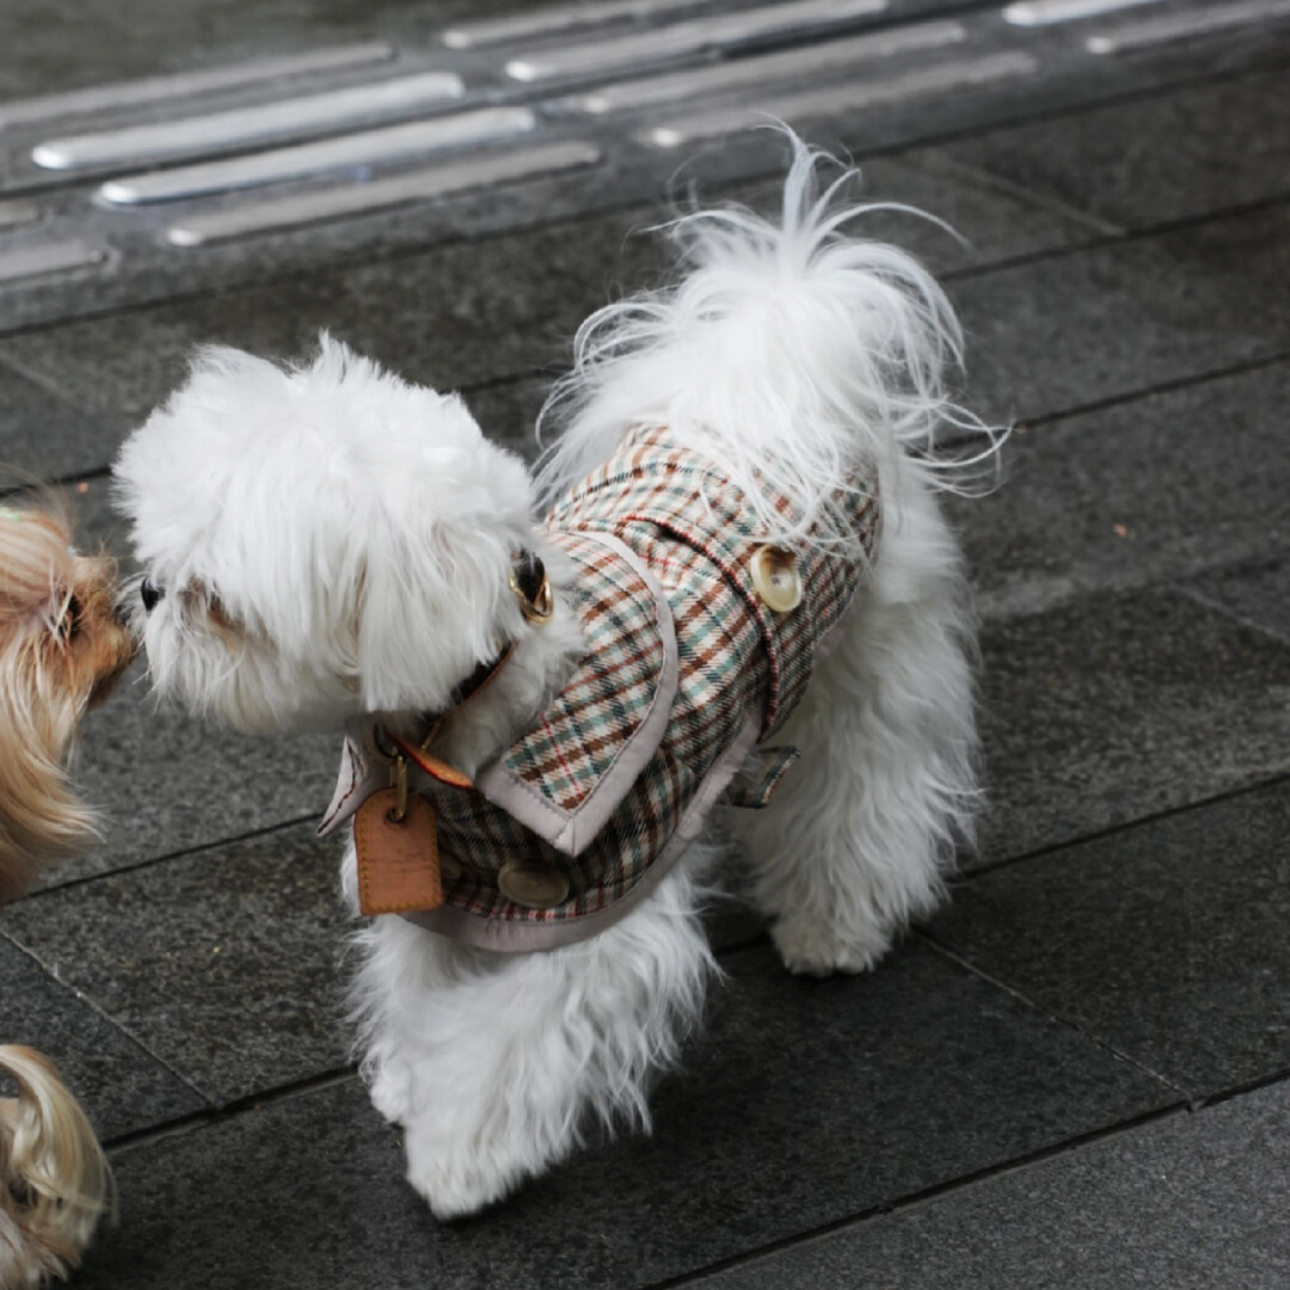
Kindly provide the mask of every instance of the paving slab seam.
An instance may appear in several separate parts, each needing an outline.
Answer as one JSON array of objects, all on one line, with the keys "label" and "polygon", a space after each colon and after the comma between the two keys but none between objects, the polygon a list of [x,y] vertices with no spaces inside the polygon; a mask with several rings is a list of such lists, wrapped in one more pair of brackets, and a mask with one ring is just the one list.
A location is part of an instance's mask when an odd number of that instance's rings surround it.
[{"label": "paving slab seam", "polygon": [[[1223,84],[1269,73],[1290,64],[1285,53],[1278,51],[1253,59],[1239,67],[1187,76],[1130,89],[1101,98],[1037,110],[1026,116],[1001,118],[985,124],[931,134],[910,142],[879,145],[853,153],[856,159],[882,158],[893,159],[902,155],[996,133],[1005,134],[1011,130],[1057,122],[1105,110],[1168,97],[1176,93]],[[751,175],[747,181],[755,181],[762,176]]]},{"label": "paving slab seam", "polygon": [[1186,1104],[1180,1103],[1157,1108],[1109,1126],[1083,1133],[1010,1159],[867,1208],[851,1215],[741,1253],[678,1276],[651,1283],[641,1290],[689,1290],[733,1269],[748,1266],[783,1251],[807,1245],[841,1232],[860,1228],[871,1221],[931,1204],[943,1198],[1024,1170],[1048,1160],[1073,1153],[1107,1140],[1121,1137],[1153,1124],[1192,1113]]},{"label": "paving slab seam", "polygon": [[[513,374],[490,378],[458,387],[454,391],[465,399],[533,381],[547,381],[553,383],[567,372],[568,368],[545,365]],[[38,478],[29,482],[0,487],[0,497],[20,495],[44,487],[65,488],[83,481],[92,481],[110,478],[114,464],[109,462],[66,474]],[[979,436],[971,432],[949,434],[937,445],[940,450],[953,450],[974,444]],[[997,447],[1001,447],[1012,432],[1012,426],[990,427],[996,438]],[[539,440],[534,426],[531,442],[539,455],[547,445]],[[977,496],[989,495],[1004,485],[1006,481],[998,480]],[[0,367],[7,361],[0,356]]]},{"label": "paving slab seam", "polygon": [[[1185,90],[1228,82],[1270,71],[1288,63],[1285,55],[1279,52],[1253,60],[1239,68],[1191,76],[1126,91],[1089,102],[995,120],[986,125],[930,133],[914,141],[860,148],[847,155],[854,162],[877,158],[906,160],[921,151],[985,135],[1077,116],[1093,111],[1164,97]],[[424,254],[431,249],[467,243],[483,245],[517,235],[538,233],[628,211],[643,204],[637,199],[603,205],[571,219],[567,216],[518,224],[478,237],[447,235],[431,242],[375,254],[342,255],[328,265],[328,272],[392,263]],[[71,321],[86,322],[139,313],[160,305],[187,304],[290,282],[309,280],[317,270],[302,268],[276,276],[260,276],[247,282],[219,285],[187,293],[176,293],[163,299],[121,305],[10,328],[0,326],[0,338],[55,329]],[[779,179],[783,168],[754,172],[714,185],[707,199],[718,200],[724,190]],[[1022,188],[1038,206],[1046,200]],[[15,190],[5,196],[23,197],[23,191]],[[1084,213],[1084,221],[1095,218]]]},{"label": "paving slab seam", "polygon": [[949,156],[936,156],[932,164],[920,162],[916,152],[901,159],[909,167],[933,179],[944,175],[963,180],[982,188],[993,190],[1069,221],[1086,226],[1091,232],[1104,238],[1116,239],[1128,234],[1129,228],[1067,203],[1054,196]]},{"label": "paving slab seam", "polygon": [[107,1011],[89,994],[67,984],[37,953],[1,928],[0,937],[20,953],[32,961],[55,986],[68,993],[79,1003],[88,1008],[151,1060],[173,1076],[196,1096],[209,1105],[214,1106],[212,1098],[186,1075],[160,1054],[153,1051],[147,1044]]},{"label": "paving slab seam", "polygon": [[[543,364],[489,377],[453,388],[465,399],[533,381],[546,381],[552,383],[567,373],[568,365]],[[109,461],[62,475],[34,478],[25,483],[6,485],[0,484],[0,496],[10,496],[46,486],[63,487],[85,480],[94,480],[110,477],[114,462]],[[68,406],[79,406],[65,399],[46,373],[28,368],[11,354],[0,353],[0,366],[36,385]],[[43,329],[45,324],[4,334],[0,328],[0,336],[28,335]],[[55,322],[54,327],[93,320],[88,316],[78,318]],[[121,416],[122,434],[132,427],[133,421]],[[157,305],[183,302],[179,297],[152,304]],[[120,415],[108,408],[103,414],[109,416]],[[534,436],[534,442],[540,451],[542,446]],[[947,440],[948,447],[960,440]]]},{"label": "paving slab seam", "polygon": [[[978,595],[976,607],[979,624],[1003,625],[1020,623],[1100,598],[1130,596],[1156,592],[1194,599],[1197,605],[1211,611],[1221,612],[1231,621],[1247,628],[1255,628],[1277,644],[1290,644],[1290,638],[1279,636],[1272,630],[1240,617],[1228,606],[1209,604],[1199,597],[1190,597],[1190,588],[1177,582],[1174,573],[1147,568],[1122,572],[1102,583],[1069,579],[1061,575],[1031,580],[1027,585],[1028,602],[1019,605],[1005,594],[1001,600],[996,592],[984,588]],[[1186,576],[1210,577],[1226,572],[1239,573],[1265,550],[1251,544],[1243,550],[1226,552],[1209,562],[1200,558]]]},{"label": "paving slab seam", "polygon": [[1208,382],[1255,373],[1290,361],[1290,350],[1281,350],[1274,353],[1238,362],[1230,365],[1164,381],[1083,404],[1078,404],[1058,410],[1021,418],[1013,423],[1013,430],[1022,432],[1080,416],[1124,406],[1159,395],[1171,393],[1199,386]]},{"label": "paving slab seam", "polygon": [[[1175,582],[1168,585],[1168,589],[1189,599],[1204,608],[1222,615],[1228,619],[1260,634],[1277,643],[1290,646],[1290,636],[1265,622],[1259,621],[1237,611],[1229,605],[1210,596],[1196,587],[1183,582]],[[1226,561],[1210,570],[1201,569],[1196,572],[1201,575],[1226,569],[1236,571],[1249,562],[1247,559],[1234,562]],[[1275,553],[1264,550],[1259,553],[1265,557]],[[1286,554],[1283,550],[1275,554]]]},{"label": "paving slab seam", "polygon": [[0,498],[20,496],[44,489],[65,489],[83,481],[97,480],[109,477],[111,470],[110,464],[86,470],[82,470],[63,475],[40,477],[31,482],[11,485],[0,485]]},{"label": "paving slab seam", "polygon": [[[1209,382],[1258,372],[1290,361],[1290,349],[1138,388],[1098,400],[1024,418],[992,429],[1004,440],[1013,433],[1022,433],[1069,419],[1130,404],[1161,395],[1199,386]],[[454,390],[464,398],[489,393],[537,380],[555,381],[567,369],[551,364],[543,364],[461,385]],[[113,466],[108,463],[42,482],[60,485],[109,476]],[[972,432],[948,435],[939,446],[951,450],[972,444],[976,437]],[[0,365],[7,365],[27,379],[44,382],[42,377],[24,370],[7,356],[0,354]],[[56,323],[30,328],[31,333],[64,324]],[[0,491],[0,495],[23,491],[24,485]],[[989,488],[987,494],[1008,485],[1004,480]],[[534,442],[540,451],[543,445],[534,438]]]},{"label": "paving slab seam", "polygon": [[1268,1074],[1263,1074],[1253,1079],[1207,1095],[1199,1100],[1194,1110],[1208,1109],[1281,1084],[1290,1084],[1290,1067]]},{"label": "paving slab seam", "polygon": [[316,811],[271,824],[256,830],[203,842],[158,856],[149,857],[104,871],[84,874],[61,881],[54,881],[24,896],[23,901],[37,900],[53,893],[65,891],[120,875],[133,873],[155,866],[217,849],[240,842],[255,840],[308,823],[316,822],[320,817]]},{"label": "paving slab seam", "polygon": [[1184,1099],[1188,1109],[1196,1110],[1202,1102],[1185,1088],[1137,1058],[1098,1035],[1085,1029],[1070,1018],[1044,1008],[1018,987],[987,971],[972,960],[937,939],[934,935],[922,928],[914,928],[911,934],[941,956],[985,983],[1001,991],[1031,1012],[1078,1035],[1115,1059],[1125,1063]]},{"label": "paving slab seam", "polygon": [[1205,809],[1226,801],[1264,790],[1290,781],[1290,774],[1282,772],[1178,805],[1169,807],[1051,844],[975,866],[971,870],[954,876],[951,884],[966,884],[983,875],[996,873],[1011,866],[1060,854],[1064,851],[1188,813]]},{"label": "paving slab seam", "polygon": [[[58,386],[47,374],[37,370],[30,369],[18,358],[11,353],[0,353],[0,366],[34,385],[61,405],[74,409],[80,407],[75,401],[69,400]],[[0,329],[0,334],[17,335],[25,334],[25,329],[19,327],[7,333]]]},{"label": "paving slab seam", "polygon": [[[1064,420],[1119,407],[1158,396],[1200,386],[1208,382],[1255,373],[1290,361],[1290,349],[1136,388],[1098,400],[1032,416],[990,428],[999,438],[1000,446],[1011,434],[1047,426]],[[556,380],[568,369],[545,363],[514,373],[495,376],[458,387],[455,391],[467,400],[473,395],[493,392],[534,380]],[[968,446],[979,438],[979,433],[969,431],[948,434],[937,447],[952,450]],[[987,490],[987,494],[1008,487],[1004,478]],[[952,280],[954,274],[939,274],[940,281]],[[1284,202],[1290,205],[1290,192]],[[954,391],[955,398],[964,391]]]},{"label": "paving slab seam", "polygon": [[255,1092],[225,1105],[194,1113],[142,1129],[119,1134],[103,1141],[104,1149],[114,1156],[125,1154],[132,1150],[153,1145],[167,1139],[183,1136],[267,1107],[321,1090],[358,1080],[357,1068],[352,1066],[315,1075],[290,1083]]},{"label": "paving slab seam", "polygon": [[1061,260],[1090,251],[1131,244],[1197,228],[1230,219],[1236,219],[1286,206],[1290,201],[1290,188],[1263,197],[1126,229],[1122,232],[1028,252],[1017,256],[946,271],[938,275],[941,282],[963,282],[985,278],[996,272]]},{"label": "paving slab seam", "polygon": [[[112,461],[67,473],[34,477],[25,481],[11,484],[0,483],[0,498],[19,497],[45,489],[68,489],[80,483],[110,479],[113,468]],[[543,365],[512,374],[489,378],[458,387],[454,392],[466,399],[534,381],[546,381],[552,384],[567,372],[567,368],[553,365]],[[943,451],[966,447],[974,443],[976,438],[970,431],[946,436],[938,446]],[[538,439],[535,425],[530,436],[525,435],[525,443],[530,444],[539,456],[547,445]],[[995,436],[1000,448],[1012,432],[1012,426],[990,427]],[[40,380],[35,374],[21,371],[18,365],[0,355],[0,366],[7,366],[27,379]],[[1004,486],[1005,481],[997,480],[978,496],[985,496]],[[515,441],[507,441],[513,449]]]}]

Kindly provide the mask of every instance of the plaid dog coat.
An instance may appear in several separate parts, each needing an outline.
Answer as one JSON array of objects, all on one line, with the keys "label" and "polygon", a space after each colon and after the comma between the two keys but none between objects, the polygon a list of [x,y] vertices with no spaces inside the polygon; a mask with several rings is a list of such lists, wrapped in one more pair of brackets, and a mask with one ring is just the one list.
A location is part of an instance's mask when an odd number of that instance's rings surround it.
[{"label": "plaid dog coat", "polygon": [[[724,477],[717,463],[679,445],[661,428],[629,434],[614,456],[557,502],[546,523],[546,538],[568,556],[577,574],[569,593],[584,630],[587,652],[572,679],[525,735],[463,789],[418,776],[415,786],[435,811],[446,902],[441,907],[402,915],[440,933],[500,951],[545,949],[594,935],[616,920],[652,889],[698,833],[715,804],[763,806],[797,753],[772,741],[799,702],[819,659],[863,580],[880,522],[875,475],[852,481],[833,498],[863,545],[863,557],[809,546],[795,560],[803,598],[790,613],[772,613],[754,588],[749,562],[766,541],[743,496]],[[530,908],[507,898],[497,885],[501,866],[515,861],[567,880],[567,897],[551,908]],[[355,743],[348,739],[340,786],[323,831],[347,818],[368,793],[385,785],[384,770],[367,768]],[[748,773],[753,751],[762,752],[760,772]],[[774,498],[777,510],[792,519],[788,499]]]}]

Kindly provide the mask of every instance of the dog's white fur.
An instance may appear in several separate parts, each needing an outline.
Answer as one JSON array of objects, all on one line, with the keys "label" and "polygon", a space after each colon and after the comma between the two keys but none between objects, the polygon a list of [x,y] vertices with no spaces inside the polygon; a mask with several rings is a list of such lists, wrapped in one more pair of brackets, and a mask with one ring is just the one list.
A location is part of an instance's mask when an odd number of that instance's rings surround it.
[{"label": "dog's white fur", "polygon": [[[942,379],[960,358],[960,334],[946,299],[927,273],[898,249],[845,236],[841,227],[866,209],[842,204],[841,180],[817,198],[818,159],[798,144],[779,226],[739,211],[700,213],[673,226],[688,265],[676,287],[605,308],[579,332],[576,366],[547,411],[565,425],[537,485],[548,498],[611,454],[629,427],[663,423],[757,496],[756,471],[800,502],[807,521],[772,537],[792,546],[813,523],[819,541],[856,542],[831,526],[827,497],[865,462],[877,462],[883,511],[881,540],[861,605],[782,735],[806,754],[769,807],[736,831],[753,891],[790,970],[818,974],[872,967],[911,918],[934,905],[956,844],[970,838],[977,799],[971,669],[974,630],[960,554],[934,496],[958,477],[936,442],[945,427],[981,428],[949,402]],[[485,440],[459,400],[406,384],[327,338],[312,365],[288,370],[225,348],[201,353],[187,384],[125,444],[116,470],[139,558],[164,596],[141,622],[156,687],[245,730],[333,727],[375,711],[396,727],[449,704],[452,688],[508,639],[519,645],[497,682],[448,723],[436,751],[470,774],[518,737],[570,674],[579,652],[578,627],[558,588],[566,570],[533,521],[539,496],[519,461]],[[405,1127],[410,1180],[442,1218],[472,1213],[570,1153],[590,1123],[648,1125],[647,1086],[697,1020],[714,963],[699,922],[700,894],[722,846],[698,843],[645,902],[597,938],[542,954],[500,955],[438,938],[396,917],[377,918],[357,934],[362,953],[354,994],[366,1075],[378,1110]],[[557,619],[542,629],[524,622],[506,583],[514,549],[532,547],[556,570]],[[344,860],[343,883],[353,903],[353,852]]]}]

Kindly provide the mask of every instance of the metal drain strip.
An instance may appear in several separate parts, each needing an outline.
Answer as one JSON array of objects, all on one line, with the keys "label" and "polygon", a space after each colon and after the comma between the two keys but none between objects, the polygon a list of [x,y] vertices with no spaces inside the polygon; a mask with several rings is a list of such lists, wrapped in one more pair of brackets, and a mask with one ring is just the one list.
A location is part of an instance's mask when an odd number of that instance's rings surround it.
[{"label": "metal drain strip", "polygon": [[462,97],[465,87],[460,77],[453,73],[431,72],[172,121],[79,135],[45,142],[32,149],[32,160],[45,169],[66,170],[198,155],[285,136],[315,133],[406,114]]},{"label": "metal drain strip", "polygon": [[839,26],[886,11],[888,0],[789,0],[789,2],[726,13],[703,19],[679,23],[613,39],[559,47],[514,58],[507,63],[506,70],[511,78],[527,82],[604,73],[619,69],[641,67],[730,48],[776,36],[803,35]]},{"label": "metal drain strip", "polygon": [[21,199],[0,202],[0,234],[12,229],[33,223],[42,218],[42,209],[33,202]]},{"label": "metal drain strip", "polygon": [[1039,60],[1025,52],[1013,51],[922,69],[881,81],[841,85],[774,97],[759,102],[756,106],[746,105],[653,127],[642,134],[643,141],[657,148],[674,148],[701,140],[768,126],[777,120],[796,121],[859,109],[919,96],[986,84],[1011,77],[1033,74],[1039,67]]},{"label": "metal drain strip", "polygon": [[106,249],[75,239],[65,241],[29,244],[0,251],[0,282],[10,282],[100,265],[109,258]]},{"label": "metal drain strip", "polygon": [[[321,224],[521,181],[562,183],[560,175],[619,154],[630,168],[657,169],[638,152],[640,143],[662,152],[787,121],[797,126],[897,104],[908,107],[874,130],[916,136],[924,122],[967,107],[969,96],[1079,59],[1131,49],[1290,16],[1290,0],[1190,0],[1146,15],[1142,9],[1160,0],[1019,0],[1006,6],[1014,25],[1077,24],[1028,41],[1001,35],[999,9],[944,19],[855,26],[886,9],[890,0],[800,0],[767,4],[638,31],[624,38],[552,43],[559,73],[584,66],[600,79],[595,85],[542,85],[537,101],[440,111],[379,128],[360,127],[346,115],[386,88],[397,98],[407,86],[464,95],[462,82],[441,52],[436,70],[363,78],[327,94],[302,92],[255,107],[200,113],[167,95],[257,81],[269,74],[293,74],[395,56],[387,44],[374,44],[125,85],[139,102],[154,101],[152,116],[171,120],[69,136],[60,142],[139,147],[180,148],[177,130],[197,125],[200,139],[184,135],[182,148],[222,147],[235,154],[114,177],[97,190],[95,206],[131,207],[225,194],[134,225],[131,259],[160,234],[172,248],[194,248]],[[47,229],[32,226],[47,215],[35,201],[18,197],[0,203],[0,284],[21,283],[71,271],[114,268],[119,257],[89,220],[51,202]],[[653,16],[689,7],[692,0],[610,0],[576,7],[585,17]],[[255,129],[324,129],[329,137],[280,145],[236,133]],[[546,142],[552,132],[568,132],[575,111],[600,116],[599,139]],[[606,49],[631,69],[642,57],[656,64],[611,82]],[[71,96],[79,103],[111,99],[122,86],[108,86]],[[927,56],[875,67],[878,61],[921,49]],[[603,118],[633,110],[641,114],[624,127]],[[237,196],[237,191],[281,184],[275,192]],[[1077,18],[1108,16],[1083,27]]]},{"label": "metal drain strip", "polygon": [[939,21],[908,26],[680,72],[610,84],[574,98],[569,105],[582,112],[599,115],[674,103],[683,99],[710,96],[729,90],[781,80],[803,73],[822,73],[919,50],[940,48],[967,40],[967,31],[959,22]]},{"label": "metal drain strip", "polygon": [[572,31],[603,26],[626,19],[646,19],[679,11],[703,9],[711,0],[604,0],[604,3],[570,4],[540,8],[532,12],[518,12],[495,18],[457,24],[441,31],[439,36],[444,45],[453,49],[466,49],[508,43],[519,40],[564,34]]},{"label": "metal drain strip", "polygon": [[371,42],[323,49],[301,54],[122,82],[0,103],[0,129],[22,124],[182,100],[204,94],[317,73],[345,70],[392,60],[396,53],[388,42]]},{"label": "metal drain strip", "polygon": [[1290,16],[1290,0],[1224,0],[1223,4],[1166,15],[1130,24],[1112,31],[1091,36],[1084,42],[1088,51],[1096,55],[1107,55],[1223,31],[1262,19]]},{"label": "metal drain strip", "polygon": [[1072,22],[1160,2],[1162,0],[1020,0],[1004,7],[1003,18],[1015,26],[1036,27]]},{"label": "metal drain strip", "polygon": [[492,156],[480,156],[400,174],[365,184],[298,194],[190,217],[168,229],[167,241],[177,247],[192,248],[246,236],[269,233],[381,210],[414,202],[590,166],[602,160],[600,150],[587,142],[568,142]]},{"label": "metal drain strip", "polygon": [[533,131],[536,121],[533,111],[522,106],[478,110],[229,159],[117,179],[100,186],[99,198],[113,205],[133,205],[176,200],[206,194],[262,186],[341,169],[362,170],[451,148],[500,140]]}]

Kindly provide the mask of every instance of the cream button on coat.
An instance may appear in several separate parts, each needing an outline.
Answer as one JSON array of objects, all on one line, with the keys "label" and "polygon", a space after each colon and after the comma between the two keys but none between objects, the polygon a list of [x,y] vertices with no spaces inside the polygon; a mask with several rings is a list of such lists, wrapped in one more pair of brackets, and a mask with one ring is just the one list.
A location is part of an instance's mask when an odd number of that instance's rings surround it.
[{"label": "cream button on coat", "polygon": [[792,554],[770,545],[759,548],[753,555],[749,566],[754,588],[762,601],[775,613],[789,613],[801,603],[803,592],[795,558]]}]

